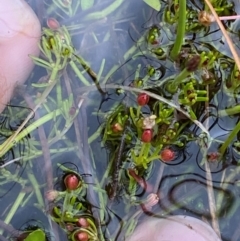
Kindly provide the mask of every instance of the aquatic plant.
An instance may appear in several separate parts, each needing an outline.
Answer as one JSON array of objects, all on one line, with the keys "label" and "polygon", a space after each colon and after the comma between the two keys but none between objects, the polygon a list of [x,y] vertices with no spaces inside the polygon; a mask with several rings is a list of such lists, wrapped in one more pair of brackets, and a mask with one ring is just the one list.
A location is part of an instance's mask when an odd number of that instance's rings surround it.
[{"label": "aquatic plant", "polygon": [[[27,91],[21,90],[19,95],[2,115],[0,132],[1,136],[0,153],[2,165],[0,171],[1,194],[15,196],[10,208],[3,206],[3,218],[6,225],[13,221],[19,208],[33,203],[35,207],[48,213],[51,227],[57,224],[58,229],[52,229],[56,238],[60,229],[63,233],[65,238],[72,241],[95,240],[123,240],[134,231],[143,213],[165,215],[181,212],[197,215],[202,212],[204,217],[211,219],[214,230],[220,237],[220,232],[226,232],[232,219],[239,221],[233,211],[239,209],[239,204],[233,204],[233,197],[227,189],[231,183],[237,191],[237,181],[239,177],[239,142],[238,138],[239,126],[238,120],[239,108],[239,61],[237,55],[224,50],[214,23],[235,12],[234,5],[226,1],[211,1],[215,14],[205,1],[152,1],[143,0],[144,7],[133,18],[131,10],[136,4],[130,1],[116,0],[110,3],[91,1],[67,1],[53,0],[37,8],[45,12],[46,20],[39,45],[41,56],[30,56],[37,67],[32,74],[30,86]],[[232,27],[230,22],[224,22],[232,38],[237,38],[238,27]],[[218,224],[223,213],[229,211],[229,217],[225,217],[226,223]],[[130,33],[133,43],[131,47],[123,44]],[[28,236],[41,235],[39,229]],[[139,26],[139,18],[145,23]],[[112,52],[107,58],[105,52]],[[10,237],[2,231],[3,236]],[[16,103],[23,108],[16,107]],[[129,29],[125,30],[125,24]]]}]

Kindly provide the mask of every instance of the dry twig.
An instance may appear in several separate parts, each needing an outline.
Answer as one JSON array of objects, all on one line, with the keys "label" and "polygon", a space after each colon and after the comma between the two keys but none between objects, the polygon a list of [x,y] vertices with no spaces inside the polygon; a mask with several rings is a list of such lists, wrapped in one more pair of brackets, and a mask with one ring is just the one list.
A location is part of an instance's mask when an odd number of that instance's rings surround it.
[{"label": "dry twig", "polygon": [[224,36],[228,44],[234,59],[239,71],[240,71],[240,62],[239,58],[232,41],[229,36],[222,23],[217,14],[210,1],[209,0],[205,0],[205,1],[213,15],[216,21]]}]

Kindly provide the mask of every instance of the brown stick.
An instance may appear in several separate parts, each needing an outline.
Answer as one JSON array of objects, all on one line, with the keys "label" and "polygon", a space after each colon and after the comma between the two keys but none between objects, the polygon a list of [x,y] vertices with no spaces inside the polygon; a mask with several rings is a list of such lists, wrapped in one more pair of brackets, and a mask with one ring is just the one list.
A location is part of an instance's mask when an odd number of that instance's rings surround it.
[{"label": "brown stick", "polygon": [[216,12],[211,3],[209,0],[205,0],[205,1],[213,15],[216,21],[224,36],[228,44],[234,59],[239,71],[240,71],[240,62],[239,57],[236,51],[232,41],[229,36],[224,27]]},{"label": "brown stick", "polygon": [[[45,131],[43,127],[44,126],[39,126],[38,131],[39,136],[42,148],[43,155],[45,164],[44,167],[44,171],[46,174],[47,184],[47,188],[48,190],[52,190],[53,188],[53,175],[51,159],[50,153],[48,145],[48,142]],[[31,109],[34,109],[35,107],[34,102],[30,96],[26,94],[24,96],[25,101]],[[40,119],[40,116],[38,112],[36,110],[35,112],[35,120]]]}]

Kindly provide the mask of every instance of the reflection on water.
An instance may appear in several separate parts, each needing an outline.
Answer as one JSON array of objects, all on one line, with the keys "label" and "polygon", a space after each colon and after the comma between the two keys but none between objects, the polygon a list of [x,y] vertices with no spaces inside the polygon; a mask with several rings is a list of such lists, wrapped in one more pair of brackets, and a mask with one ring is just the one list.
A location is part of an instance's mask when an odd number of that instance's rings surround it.
[{"label": "reflection on water", "polygon": [[[238,122],[237,116],[226,114],[224,109],[238,104],[238,97],[225,93],[235,67],[228,49],[215,24],[207,29],[197,23],[197,12],[203,8],[202,1],[187,1],[192,12],[188,15],[186,42],[175,64],[169,57],[176,34],[176,24],[173,20],[178,9],[166,1],[161,1],[161,12],[154,11],[143,2],[118,0],[114,1],[88,1],[57,1],[47,2],[28,0],[29,4],[33,7],[41,21],[43,27],[47,28],[47,19],[53,18],[66,28],[44,32],[45,39],[41,42],[43,50],[35,68],[25,87],[18,90],[10,105],[1,115],[0,130],[2,147],[0,187],[1,207],[1,220],[15,228],[1,224],[1,236],[15,240],[17,230],[23,231],[28,226],[45,230],[49,240],[123,240],[135,229],[138,219],[142,220],[148,215],[188,215],[212,222],[213,216],[212,204],[216,207],[216,215],[223,240],[240,240],[237,223],[239,223],[238,185],[239,173],[239,147],[238,136],[226,148],[224,155],[219,155],[219,149],[228,138],[230,132]],[[177,92],[169,90],[167,83],[173,83],[191,56],[207,54],[203,70],[199,68],[191,74],[194,81],[186,76],[187,81],[180,84]],[[139,107],[138,94],[131,90],[136,86],[165,98],[158,102],[152,95],[145,106]],[[17,130],[40,101],[41,105],[11,142],[6,142]],[[190,120],[189,116],[209,128],[211,140]],[[155,207],[149,198],[154,192],[160,200]],[[191,105],[192,93],[199,95],[196,104]],[[214,195],[215,203],[209,202],[209,195]],[[204,95],[209,87],[209,98]],[[236,32],[237,20],[232,26]],[[144,123],[143,117],[148,118],[149,123]],[[50,75],[54,78],[49,82]]]}]

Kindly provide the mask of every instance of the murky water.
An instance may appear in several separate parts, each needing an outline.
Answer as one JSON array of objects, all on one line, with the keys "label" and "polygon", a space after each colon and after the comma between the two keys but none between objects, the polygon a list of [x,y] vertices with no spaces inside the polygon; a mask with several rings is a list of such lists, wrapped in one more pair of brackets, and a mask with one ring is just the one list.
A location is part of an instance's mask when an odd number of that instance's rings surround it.
[{"label": "murky water", "polygon": [[[143,221],[146,216],[189,215],[211,223],[213,218],[213,213],[209,199],[209,188],[215,198],[216,218],[219,224],[222,240],[240,241],[239,224],[239,148],[238,135],[231,141],[223,156],[219,157],[219,149],[238,122],[238,111],[232,115],[225,114],[224,110],[238,104],[238,94],[229,94],[227,84],[234,67],[232,56],[220,31],[215,23],[207,28],[199,25],[186,33],[186,43],[180,60],[175,64],[169,57],[169,53],[175,41],[176,25],[166,21],[166,12],[169,8],[173,15],[176,10],[168,1],[161,1],[161,11],[157,12],[142,1],[95,1],[92,6],[78,5],[78,1],[55,1],[46,3],[39,1],[27,1],[38,16],[43,27],[48,28],[50,18],[55,19],[61,26],[65,26],[71,39],[70,47],[64,47],[72,53],[64,52],[60,58],[66,58],[65,67],[59,71],[54,86],[45,99],[40,99],[52,84],[48,82],[52,69],[36,66],[32,74],[24,86],[20,86],[10,104],[1,115],[0,130],[2,146],[32,112],[38,101],[42,102],[40,107],[25,125],[15,140],[5,147],[1,159],[0,195],[1,199],[1,221],[13,225],[14,230],[0,223],[2,238],[16,240],[16,231],[38,226],[46,231],[49,240],[80,240],[77,233],[89,231],[87,240],[123,240],[133,231],[138,219]],[[167,104],[160,104],[151,97],[149,104],[139,109],[137,101],[137,94],[131,88],[138,87],[138,80],[143,81],[142,88],[163,97],[184,111],[190,110],[180,102],[181,94],[171,94],[166,89],[165,83],[178,75],[181,70],[185,55],[209,53],[211,50],[217,57],[212,68],[205,67],[205,72],[199,69],[194,72],[199,90],[209,89],[209,101],[198,102],[193,107],[197,120],[209,130],[211,140],[207,139],[202,130],[186,117],[175,110],[170,110]],[[143,131],[139,131],[139,119],[158,113],[163,116],[163,108],[170,113],[162,122],[158,119],[158,127],[153,128],[152,146],[148,149],[142,149],[141,135]],[[137,158],[142,155],[148,159],[161,144],[164,149],[169,148],[175,156],[169,161],[154,159],[145,165],[138,165]],[[192,12],[187,15],[189,24],[197,22],[197,12],[204,7],[201,1],[187,1]],[[66,179],[69,173],[76,176],[81,185],[72,191],[66,192]],[[238,20],[225,23],[233,40],[238,39]],[[144,209],[148,196],[154,193],[159,197],[159,201],[150,209]],[[204,72],[213,76],[215,82],[202,87],[201,83]],[[58,34],[66,43],[67,39],[66,30],[58,29],[51,33]],[[49,46],[48,51],[54,51],[54,45],[47,32],[43,32]],[[89,220],[90,228],[78,223],[81,217]],[[159,32],[153,42],[148,42],[155,27]],[[234,11],[238,12],[239,2],[235,1]],[[112,128],[116,123],[121,125],[120,130]],[[178,134],[168,133],[167,129],[172,129]],[[49,61],[42,53],[39,58]],[[57,57],[53,55],[52,62],[56,61]],[[156,54],[159,47],[162,54]],[[170,138],[165,142],[161,141],[165,138]],[[207,59],[211,62],[211,54]],[[181,129],[176,123],[180,123]]]}]

